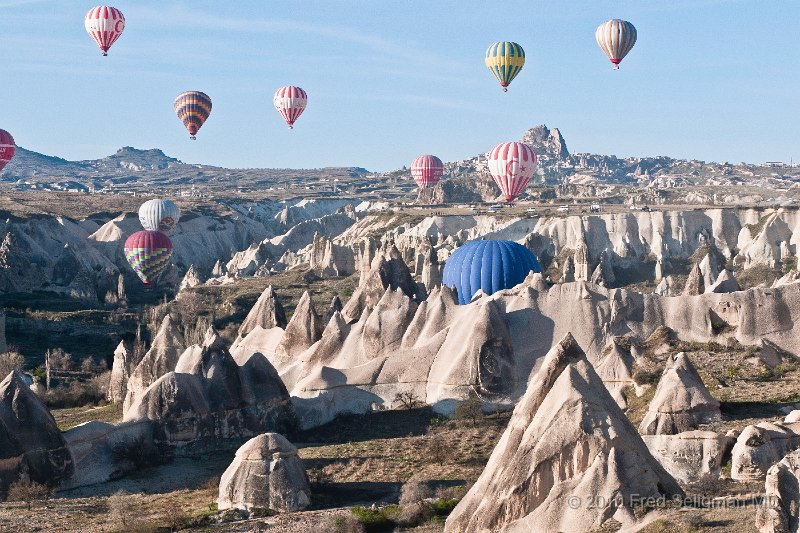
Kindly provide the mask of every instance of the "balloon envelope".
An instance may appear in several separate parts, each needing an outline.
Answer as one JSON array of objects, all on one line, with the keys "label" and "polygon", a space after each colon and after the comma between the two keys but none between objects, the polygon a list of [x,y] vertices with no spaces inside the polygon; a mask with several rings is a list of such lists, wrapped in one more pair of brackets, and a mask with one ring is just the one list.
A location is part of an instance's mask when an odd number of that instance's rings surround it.
[{"label": "balloon envelope", "polygon": [[308,98],[306,92],[299,87],[293,86],[285,86],[278,89],[274,95],[273,103],[291,130],[294,124],[297,119],[303,112],[307,105]]},{"label": "balloon envelope", "polygon": [[488,167],[493,179],[500,189],[506,201],[510,203],[514,201],[525,188],[536,171],[538,163],[536,155],[528,145],[520,142],[507,142],[497,146],[490,152],[488,160]]},{"label": "balloon envelope", "polygon": [[516,286],[524,280],[530,271],[541,272],[540,264],[532,252],[516,242],[503,240],[469,241],[456,250],[446,261],[443,272],[443,285],[453,288],[457,291],[459,304],[463,305],[468,303],[479,289],[489,294]]},{"label": "balloon envelope", "polygon": [[487,67],[494,75],[500,83],[505,92],[508,86],[521,70],[525,62],[525,53],[522,47],[518,44],[513,42],[504,41],[492,44],[486,51],[485,59],[485,63]]},{"label": "balloon envelope", "polygon": [[178,95],[174,103],[174,108],[176,113],[185,126],[189,133],[191,139],[195,139],[198,131],[210,115],[212,108],[212,103],[210,97],[204,93],[199,91],[188,91]]},{"label": "balloon envelope", "polygon": [[632,23],[619,19],[612,19],[601,24],[596,30],[596,39],[599,46],[606,54],[614,65],[614,69],[619,69],[618,65],[633,47],[637,38],[637,33],[636,29]]},{"label": "balloon envelope", "polygon": [[173,229],[180,216],[180,211],[177,205],[169,199],[153,199],[145,202],[139,207],[139,218],[144,230],[157,231],[167,234]]},{"label": "balloon envelope", "polygon": [[15,142],[10,133],[5,130],[0,129],[0,171],[2,171],[11,160],[13,157],[16,149]]},{"label": "balloon envelope", "polygon": [[442,161],[438,157],[431,155],[423,155],[418,157],[412,162],[411,169],[412,176],[421,190],[429,186],[434,185],[439,182],[443,174],[444,168]]},{"label": "balloon envelope", "polygon": [[106,56],[108,51],[113,44],[121,35],[124,30],[125,24],[125,20],[122,12],[113,7],[107,6],[98,6],[89,10],[85,17],[85,28],[89,35],[99,46],[104,56]]},{"label": "balloon envelope", "polygon": [[126,258],[137,275],[146,285],[151,285],[168,266],[172,255],[172,244],[169,238],[161,232],[142,230],[131,235],[125,242],[124,249]]}]

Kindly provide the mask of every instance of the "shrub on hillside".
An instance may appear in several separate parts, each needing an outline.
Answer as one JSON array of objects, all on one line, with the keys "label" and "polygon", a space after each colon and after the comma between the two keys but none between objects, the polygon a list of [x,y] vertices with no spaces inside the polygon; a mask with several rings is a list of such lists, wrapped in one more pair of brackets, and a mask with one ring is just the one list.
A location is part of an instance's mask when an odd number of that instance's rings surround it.
[{"label": "shrub on hillside", "polygon": [[473,392],[471,392],[469,398],[459,403],[454,412],[454,420],[469,420],[474,427],[483,416],[483,401]]},{"label": "shrub on hillside", "polygon": [[21,370],[24,363],[24,357],[16,351],[10,348],[9,351],[0,355],[0,381],[13,371],[17,370]]},{"label": "shrub on hillside", "polygon": [[27,480],[19,480],[11,485],[8,490],[6,497],[7,501],[12,502],[24,502],[29,512],[35,502],[42,501],[47,501],[54,494],[54,489],[46,485]]}]

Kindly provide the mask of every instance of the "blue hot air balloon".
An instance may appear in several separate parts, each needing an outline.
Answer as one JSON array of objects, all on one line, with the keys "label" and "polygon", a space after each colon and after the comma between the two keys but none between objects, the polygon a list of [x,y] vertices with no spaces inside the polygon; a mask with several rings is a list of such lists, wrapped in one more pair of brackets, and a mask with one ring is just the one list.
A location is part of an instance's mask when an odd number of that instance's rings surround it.
[{"label": "blue hot air balloon", "polygon": [[541,272],[541,267],[535,255],[523,246],[513,241],[499,240],[469,241],[456,250],[446,262],[443,271],[443,285],[456,289],[460,305],[467,304],[475,293],[480,289],[489,294],[515,286],[524,280],[530,271]]}]

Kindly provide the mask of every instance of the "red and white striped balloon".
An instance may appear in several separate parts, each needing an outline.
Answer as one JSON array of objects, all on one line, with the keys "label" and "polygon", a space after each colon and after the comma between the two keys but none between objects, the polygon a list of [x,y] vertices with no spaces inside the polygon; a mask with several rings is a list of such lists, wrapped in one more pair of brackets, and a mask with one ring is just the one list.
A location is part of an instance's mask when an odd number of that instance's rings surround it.
[{"label": "red and white striped balloon", "polygon": [[306,107],[308,99],[305,91],[299,87],[293,86],[285,86],[278,89],[275,94],[273,99],[275,107],[283,117],[291,130],[294,124],[297,119],[303,112]]},{"label": "red and white striped balloon", "polygon": [[537,158],[530,146],[519,142],[507,142],[497,146],[489,153],[488,166],[493,179],[500,189],[506,201],[511,203],[518,197],[528,184],[537,169]]},{"label": "red and white striped balloon", "polygon": [[442,162],[438,157],[431,155],[423,155],[418,157],[412,162],[411,169],[412,176],[421,190],[428,186],[432,186],[439,182],[444,172],[444,167]]},{"label": "red and white striped balloon", "polygon": [[97,43],[101,50],[103,56],[108,56],[107,52],[112,45],[121,35],[124,30],[125,24],[125,20],[122,12],[113,7],[107,6],[99,6],[90,9],[85,18],[85,27],[91,38]]},{"label": "red and white striped balloon", "polygon": [[15,142],[10,133],[4,130],[0,129],[0,171],[2,171],[11,160],[14,155],[16,147]]}]

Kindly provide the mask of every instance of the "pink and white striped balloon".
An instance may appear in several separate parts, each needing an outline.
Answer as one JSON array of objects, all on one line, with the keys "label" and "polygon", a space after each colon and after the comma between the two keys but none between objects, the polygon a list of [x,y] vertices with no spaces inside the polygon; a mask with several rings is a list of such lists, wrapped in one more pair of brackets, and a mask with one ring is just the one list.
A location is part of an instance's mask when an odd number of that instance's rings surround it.
[{"label": "pink and white striped balloon", "polygon": [[506,201],[511,204],[523,191],[536,171],[537,167],[537,158],[530,146],[519,142],[507,142],[497,146],[489,153],[488,166],[493,179],[500,189]]},{"label": "pink and white striped balloon", "polygon": [[308,98],[306,92],[301,88],[294,86],[285,86],[278,89],[275,94],[273,99],[275,107],[283,117],[291,130],[294,124],[297,119],[303,112],[307,105]]},{"label": "pink and white striped balloon", "polygon": [[103,56],[108,56],[107,52],[114,42],[120,37],[124,30],[125,24],[125,20],[122,12],[113,7],[107,6],[99,6],[90,9],[85,18],[85,29],[100,48]]},{"label": "pink and white striped balloon", "polygon": [[11,134],[5,130],[0,129],[0,172],[4,169],[6,165],[10,162],[14,155],[16,147],[15,142]]},{"label": "pink and white striped balloon", "polygon": [[412,162],[411,169],[412,176],[421,190],[428,186],[432,186],[439,182],[444,172],[444,167],[442,162],[438,157],[431,155],[423,155],[418,157]]}]

